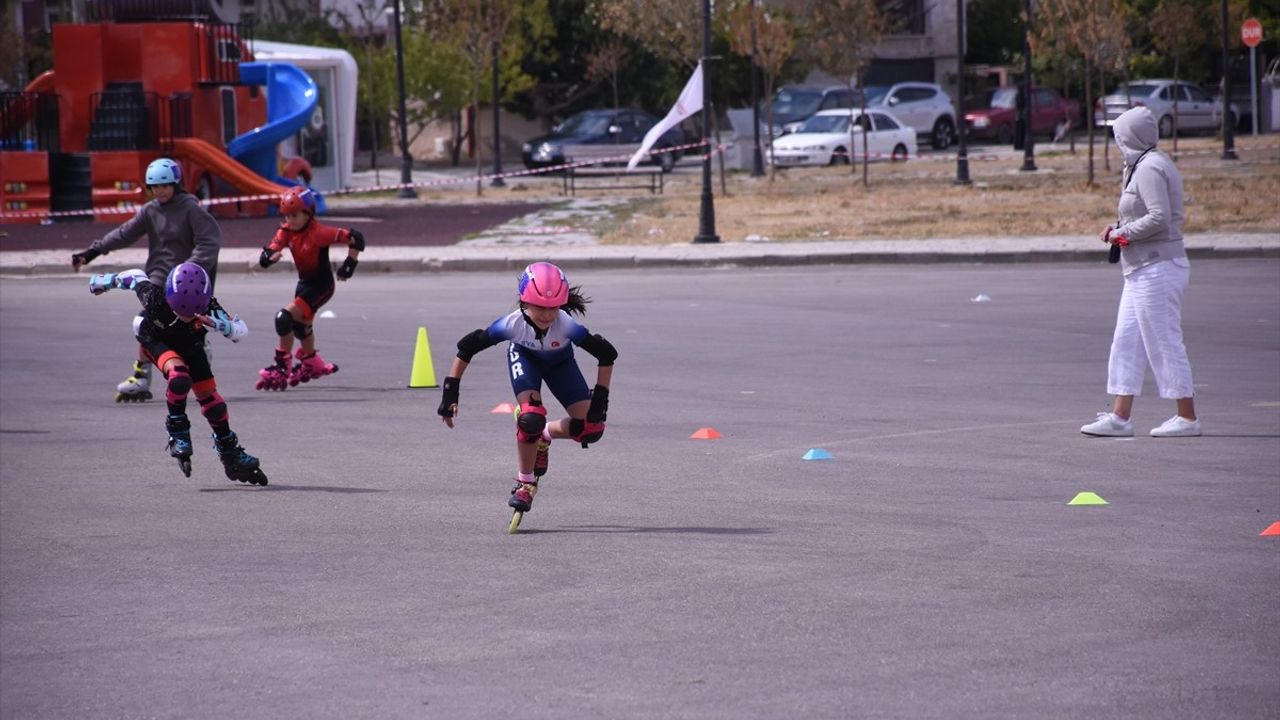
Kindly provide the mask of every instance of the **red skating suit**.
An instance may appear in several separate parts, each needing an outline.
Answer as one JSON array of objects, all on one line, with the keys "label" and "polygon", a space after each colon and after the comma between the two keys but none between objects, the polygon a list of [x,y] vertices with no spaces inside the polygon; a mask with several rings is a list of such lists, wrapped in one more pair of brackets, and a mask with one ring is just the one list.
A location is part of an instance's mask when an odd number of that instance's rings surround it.
[{"label": "red skating suit", "polygon": [[332,267],[329,259],[328,246],[336,244],[346,244],[350,242],[350,234],[348,230],[325,225],[313,218],[301,231],[293,231],[286,224],[278,228],[276,235],[268,245],[268,249],[273,253],[288,248],[292,256],[300,280],[304,282],[327,279],[330,284],[334,283]]}]

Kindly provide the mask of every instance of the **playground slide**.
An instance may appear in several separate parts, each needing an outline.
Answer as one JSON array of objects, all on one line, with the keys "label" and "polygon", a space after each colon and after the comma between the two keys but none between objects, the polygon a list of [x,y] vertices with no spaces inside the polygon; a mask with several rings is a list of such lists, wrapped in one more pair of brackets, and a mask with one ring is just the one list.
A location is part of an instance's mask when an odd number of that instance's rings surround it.
[{"label": "playground slide", "polygon": [[[0,137],[8,137],[14,134],[34,117],[37,107],[35,102],[20,101],[17,97],[6,98],[3,115],[4,123],[0,130]],[[40,74],[25,87],[25,93],[53,93],[55,77],[53,69]]]},{"label": "playground slide", "polygon": [[294,135],[309,121],[318,99],[318,89],[313,80],[303,71],[293,64],[276,62],[272,63],[252,62],[240,64],[240,82],[249,85],[265,85],[267,94],[267,123],[233,139],[227,146],[227,154],[265,178],[276,179],[278,174],[277,161],[277,147],[280,142]]},{"label": "playground slide", "polygon": [[211,144],[195,138],[174,138],[174,155],[180,158],[188,158],[197,162],[233,186],[237,192],[249,195],[271,195],[280,196],[287,188],[264,178]]}]

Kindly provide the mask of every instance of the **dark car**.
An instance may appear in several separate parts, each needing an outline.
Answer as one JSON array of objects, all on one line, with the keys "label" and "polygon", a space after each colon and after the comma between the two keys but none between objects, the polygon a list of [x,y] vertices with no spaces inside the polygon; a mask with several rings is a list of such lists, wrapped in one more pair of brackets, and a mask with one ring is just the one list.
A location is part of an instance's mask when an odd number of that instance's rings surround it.
[{"label": "dark car", "polygon": [[[575,148],[583,149],[576,155],[596,158],[605,157],[622,158],[619,162],[625,165],[626,159],[638,149],[647,133],[660,119],[643,111],[629,108],[584,111],[571,116],[553,129],[551,133],[530,140],[522,145],[523,162],[527,169],[539,169],[562,165],[575,160]],[[677,126],[663,134],[653,145],[650,162],[660,167],[665,172],[670,172],[682,155],[682,149],[659,153],[655,151],[680,146],[686,143],[683,131]]]},{"label": "dark car", "polygon": [[[825,110],[856,107],[860,97],[855,92],[842,85],[824,86],[786,85],[777,90],[772,100],[773,122],[773,132],[774,136],[795,132],[808,118],[820,111]],[[759,116],[763,131],[767,132],[764,127],[769,118],[763,108]]]},{"label": "dark car", "polygon": [[[1018,119],[1018,104],[1020,89],[1012,85],[993,89],[987,93],[977,107],[965,113],[966,131],[970,139],[992,139],[1001,144],[1009,144],[1013,141]],[[1031,122],[1033,134],[1057,138],[1066,128],[1079,127],[1079,105],[1073,100],[1063,99],[1057,92],[1049,88],[1033,87]]]}]

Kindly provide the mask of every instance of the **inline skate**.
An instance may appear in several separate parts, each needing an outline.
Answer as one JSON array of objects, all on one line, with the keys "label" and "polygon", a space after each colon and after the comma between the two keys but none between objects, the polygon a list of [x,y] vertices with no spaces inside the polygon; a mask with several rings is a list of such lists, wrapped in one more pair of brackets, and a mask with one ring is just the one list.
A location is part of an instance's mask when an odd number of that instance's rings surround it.
[{"label": "inline skate", "polygon": [[290,373],[288,382],[291,387],[299,384],[337,372],[339,368],[335,365],[327,362],[316,352],[304,356],[303,352],[300,348],[296,354],[298,361]]},{"label": "inline skate", "polygon": [[260,378],[255,385],[255,389],[259,390],[280,391],[286,390],[290,383],[291,367],[292,358],[288,352],[277,348],[273,363],[259,371]]},{"label": "inline skate", "polygon": [[133,373],[117,386],[117,392],[115,398],[116,402],[142,402],[152,399],[152,394],[150,388],[152,374],[150,364],[139,361],[133,364]]},{"label": "inline skate", "polygon": [[193,447],[190,432],[190,422],[186,415],[179,415],[169,414],[166,421],[166,428],[169,436],[167,448],[171,456],[176,459],[185,477],[190,477],[192,466],[190,458],[193,452]]},{"label": "inline skate", "polygon": [[214,435],[215,447],[223,464],[225,473],[229,479],[253,485],[268,485],[268,479],[261,469],[259,459],[247,453],[240,445],[235,432],[231,432],[224,436]]}]

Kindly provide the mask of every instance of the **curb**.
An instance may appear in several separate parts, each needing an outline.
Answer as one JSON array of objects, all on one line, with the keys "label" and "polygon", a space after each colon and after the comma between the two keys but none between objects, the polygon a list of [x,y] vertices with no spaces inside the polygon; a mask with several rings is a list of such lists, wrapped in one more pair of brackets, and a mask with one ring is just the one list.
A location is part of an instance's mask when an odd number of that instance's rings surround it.
[{"label": "curb", "polygon": [[[560,246],[535,243],[502,246],[388,247],[372,247],[360,256],[360,273],[517,272],[533,261],[550,260],[567,269],[601,270],[730,267],[753,268],[829,265],[963,263],[972,264],[1065,262],[1106,263],[1106,254],[1095,237],[1072,237],[870,241],[833,241],[794,243],[729,243],[710,245],[617,246]],[[1212,235],[1188,236],[1185,241],[1190,259],[1280,258],[1280,234],[1257,233],[1244,235]],[[76,276],[69,266],[69,250],[0,253],[0,276],[15,277]],[[268,272],[257,267],[258,249],[232,248],[221,252],[217,272],[237,274],[276,274],[293,269],[288,257]],[[146,249],[128,248],[99,259],[79,275],[118,271],[145,265]]]}]

